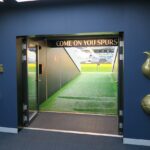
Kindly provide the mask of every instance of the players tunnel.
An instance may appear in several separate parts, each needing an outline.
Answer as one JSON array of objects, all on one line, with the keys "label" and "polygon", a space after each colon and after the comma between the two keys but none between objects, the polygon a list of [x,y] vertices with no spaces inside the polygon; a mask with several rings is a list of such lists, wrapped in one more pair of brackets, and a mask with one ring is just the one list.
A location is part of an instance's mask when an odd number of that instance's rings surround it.
[{"label": "players tunnel", "polygon": [[122,135],[123,130],[122,126],[123,114],[123,54],[124,49],[123,44],[123,32],[113,33],[109,33],[104,33],[94,34],[64,35],[51,35],[29,36],[19,36],[16,38],[18,75],[17,74],[18,92],[18,113],[19,127],[25,127],[29,128],[75,132],[88,132],[96,134]]}]

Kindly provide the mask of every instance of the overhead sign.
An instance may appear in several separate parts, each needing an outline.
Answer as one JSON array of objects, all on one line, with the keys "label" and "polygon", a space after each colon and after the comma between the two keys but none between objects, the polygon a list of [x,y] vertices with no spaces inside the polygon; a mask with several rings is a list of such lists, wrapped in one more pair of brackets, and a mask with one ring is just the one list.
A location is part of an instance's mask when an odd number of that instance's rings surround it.
[{"label": "overhead sign", "polygon": [[110,39],[106,38],[108,39],[87,39],[83,40],[85,39],[81,40],[52,40],[48,41],[48,45],[51,47],[80,47],[95,46],[118,46],[118,38],[108,38]]}]

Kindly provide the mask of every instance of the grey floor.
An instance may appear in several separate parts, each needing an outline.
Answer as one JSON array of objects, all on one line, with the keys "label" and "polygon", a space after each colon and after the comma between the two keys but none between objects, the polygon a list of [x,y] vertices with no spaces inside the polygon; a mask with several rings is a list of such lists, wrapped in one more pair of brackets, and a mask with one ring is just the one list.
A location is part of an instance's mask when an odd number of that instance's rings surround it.
[{"label": "grey floor", "polygon": [[122,139],[120,138],[96,136],[86,135],[69,134],[61,133],[49,132],[45,131],[41,131],[25,130],[20,131],[19,134],[12,134],[0,133],[0,150],[149,150],[150,148],[148,147],[139,146],[123,145],[122,143]]},{"label": "grey floor", "polygon": [[107,134],[118,134],[118,121],[117,116],[104,116],[96,115],[78,114],[59,113],[45,112],[41,112],[31,124],[29,127],[34,128],[54,129],[61,130],[79,131],[84,132],[100,133]]}]

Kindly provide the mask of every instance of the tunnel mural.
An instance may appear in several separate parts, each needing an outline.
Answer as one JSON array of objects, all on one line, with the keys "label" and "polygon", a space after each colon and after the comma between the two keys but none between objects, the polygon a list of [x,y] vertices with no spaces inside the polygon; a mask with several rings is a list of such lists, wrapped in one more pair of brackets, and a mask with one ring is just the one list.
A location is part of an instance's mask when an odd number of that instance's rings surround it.
[{"label": "tunnel mural", "polygon": [[48,93],[47,91],[48,96],[46,101],[40,105],[40,111],[51,111],[68,112],[89,113],[111,115],[117,115],[117,60],[117,47],[109,46],[111,47],[76,47],[54,48],[48,48],[47,55],[47,87]]},{"label": "tunnel mural", "polygon": [[[118,96],[118,75],[119,61],[118,54],[119,56],[118,38],[110,39],[109,38],[103,39],[104,38],[98,39],[100,38],[89,40],[90,39],[53,40],[46,40],[42,38],[27,38],[21,37],[17,39],[17,49],[21,51],[18,52],[19,59],[22,54],[23,64],[18,64],[18,68],[23,71],[20,71],[21,75],[24,80],[22,81],[23,87],[22,91],[24,100],[22,102],[20,101],[19,105],[23,105],[24,110],[22,112],[23,114],[27,115],[27,121],[23,120],[25,126],[30,125],[31,121],[38,115],[37,120],[44,113],[49,113],[49,115],[53,113],[86,115],[90,118],[89,114],[102,116],[109,120],[109,116],[110,118],[115,120],[114,126],[115,126],[111,133],[119,134],[117,130],[118,118],[119,103]],[[19,111],[21,114],[21,108]]]}]

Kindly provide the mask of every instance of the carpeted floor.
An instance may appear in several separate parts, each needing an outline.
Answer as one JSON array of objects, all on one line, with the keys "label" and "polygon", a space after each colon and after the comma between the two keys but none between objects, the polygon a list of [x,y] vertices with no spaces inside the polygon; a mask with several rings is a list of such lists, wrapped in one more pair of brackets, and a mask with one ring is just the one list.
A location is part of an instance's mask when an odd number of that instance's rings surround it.
[{"label": "carpeted floor", "polygon": [[40,110],[45,111],[49,111],[68,112],[75,112],[90,113],[95,114],[116,115],[117,113],[117,84],[115,81],[113,73],[98,73],[100,72],[94,73],[84,73],[86,72],[82,73],[76,78],[61,88],[60,90],[50,97],[44,103],[40,105]]},{"label": "carpeted floor", "polygon": [[122,140],[121,138],[107,137],[98,136],[84,135],[71,134],[61,133],[52,132],[40,131],[27,130],[23,130],[17,134],[12,134],[0,133],[0,150],[149,150],[150,148],[148,147],[140,146],[124,145],[122,144]]},{"label": "carpeted floor", "polygon": [[36,118],[30,125],[29,127],[34,128],[53,129],[59,130],[74,131],[87,132],[98,133],[109,134],[113,134],[117,135],[118,133],[118,118],[115,116],[105,116],[95,115],[77,114],[58,113],[46,112],[40,113],[42,112],[40,112],[38,116]]}]

